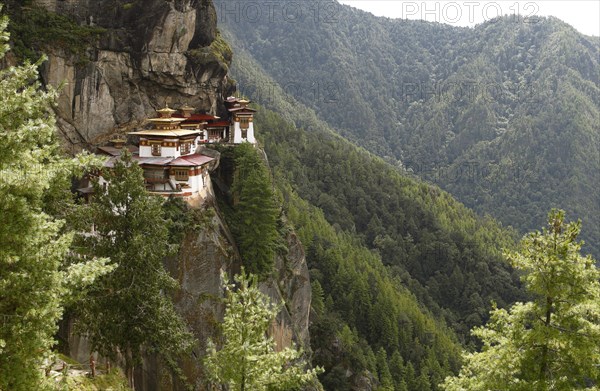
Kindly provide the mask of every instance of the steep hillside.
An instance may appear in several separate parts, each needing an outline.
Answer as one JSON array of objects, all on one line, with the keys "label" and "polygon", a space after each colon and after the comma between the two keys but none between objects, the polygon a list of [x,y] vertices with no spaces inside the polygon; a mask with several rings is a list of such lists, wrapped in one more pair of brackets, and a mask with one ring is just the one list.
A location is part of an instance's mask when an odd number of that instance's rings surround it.
[{"label": "steep hillside", "polygon": [[256,120],[261,127],[267,152],[277,177],[289,182],[298,195],[322,209],[326,218],[338,231],[347,233],[357,238],[362,245],[379,254],[382,263],[436,315],[444,318],[458,333],[463,340],[467,339],[469,329],[485,320],[488,307],[491,299],[502,306],[522,298],[516,277],[501,259],[501,247],[512,247],[514,236],[491,220],[479,218],[439,188],[399,175],[392,166],[358,149],[342,139],[322,130],[305,131],[288,124],[279,116],[263,109]]},{"label": "steep hillside", "polygon": [[[241,5],[236,8],[226,2],[216,2],[222,27],[231,33],[229,40],[238,54],[244,48],[255,63],[288,95],[314,110],[318,118],[355,143],[448,190],[468,206],[481,213],[488,213],[523,233],[541,225],[550,207],[560,207],[583,220],[587,250],[597,255],[600,232],[600,193],[594,190],[600,179],[599,39],[584,36],[556,18],[521,19],[512,17],[495,19],[471,29],[424,22],[380,18],[332,1],[299,3],[295,8],[281,6],[268,14],[266,4],[257,3],[263,12],[251,13]],[[251,66],[251,61],[243,60],[234,65],[233,76],[238,80],[241,90],[261,96],[262,104],[273,95],[273,85],[246,78],[244,72],[234,70]]]}]

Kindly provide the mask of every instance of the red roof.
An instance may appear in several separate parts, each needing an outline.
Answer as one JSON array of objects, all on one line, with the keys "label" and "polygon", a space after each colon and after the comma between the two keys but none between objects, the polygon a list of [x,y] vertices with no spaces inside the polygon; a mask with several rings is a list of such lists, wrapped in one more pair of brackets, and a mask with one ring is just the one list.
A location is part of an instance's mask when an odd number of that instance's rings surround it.
[{"label": "red roof", "polygon": [[200,166],[215,160],[214,158],[208,156],[196,154],[191,154],[193,155],[188,155],[182,156],[173,160],[167,165],[174,166]]},{"label": "red roof", "polygon": [[226,120],[221,120],[223,121],[217,121],[208,123],[206,126],[209,127],[220,127],[229,126],[230,124],[230,122]]}]

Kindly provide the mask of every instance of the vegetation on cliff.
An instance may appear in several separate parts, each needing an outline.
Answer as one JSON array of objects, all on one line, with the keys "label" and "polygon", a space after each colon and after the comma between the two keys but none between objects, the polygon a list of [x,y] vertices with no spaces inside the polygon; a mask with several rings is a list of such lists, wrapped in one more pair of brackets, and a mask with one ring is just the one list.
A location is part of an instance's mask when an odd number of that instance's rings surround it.
[{"label": "vegetation on cliff", "polygon": [[59,14],[49,11],[27,0],[25,3],[8,0],[7,4],[11,22],[9,28],[12,38],[13,52],[20,59],[27,59],[31,61],[37,61],[43,52],[60,49],[75,57],[79,63],[87,62],[86,49],[93,45],[96,41],[106,30],[100,27],[81,25],[67,15]]},{"label": "vegetation on cliff", "polygon": [[[177,285],[176,281],[168,274],[163,265],[163,259],[172,253],[169,241],[168,221],[164,218],[163,198],[147,193],[141,167],[133,161],[129,153],[124,153],[111,170],[103,170],[103,178],[110,184],[106,187],[94,181],[94,198],[88,205],[81,206],[78,221],[82,234],[77,236],[76,248],[81,255],[108,257],[116,267],[113,272],[102,277],[92,285],[74,307],[74,316],[79,332],[89,338],[93,350],[115,361],[122,355],[125,360],[125,366],[130,385],[133,385],[133,368],[140,364],[143,355],[147,353],[157,353],[171,363],[191,346],[192,339],[183,320],[176,312],[172,300],[168,295]],[[89,227],[93,227],[93,233],[88,232]]]},{"label": "vegetation on cliff", "polygon": [[232,50],[227,42],[222,37],[219,32],[209,46],[201,48],[188,50],[187,54],[198,66],[205,66],[212,62],[217,62],[223,69],[228,70],[233,56]]},{"label": "vegetation on cliff", "polygon": [[277,351],[275,342],[272,337],[268,337],[266,333],[283,306],[283,302],[277,305],[258,289],[258,278],[251,274],[247,276],[243,268],[241,274],[234,276],[235,283],[230,282],[224,273],[221,277],[225,292],[225,313],[222,325],[222,335],[219,343],[209,342],[205,366],[210,379],[217,384],[226,385],[232,390],[265,391],[286,390],[295,389],[308,383],[314,383],[318,370],[314,369],[306,369],[306,363],[302,358],[303,352],[293,347],[282,347]]},{"label": "vegetation on cliff", "polygon": [[230,166],[226,172],[227,180],[231,186],[231,196],[229,200],[221,200],[226,219],[235,238],[242,259],[242,263],[249,272],[264,278],[273,272],[275,252],[281,247],[282,237],[279,231],[279,212],[273,191],[273,186],[269,169],[257,150],[250,143],[244,143],[232,149],[226,147],[221,156],[223,166]]}]

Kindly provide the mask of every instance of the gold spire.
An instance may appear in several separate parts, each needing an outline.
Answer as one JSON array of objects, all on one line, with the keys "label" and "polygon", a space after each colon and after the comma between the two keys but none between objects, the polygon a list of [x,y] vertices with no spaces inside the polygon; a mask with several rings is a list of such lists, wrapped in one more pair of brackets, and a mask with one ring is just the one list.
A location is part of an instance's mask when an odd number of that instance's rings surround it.
[{"label": "gold spire", "polygon": [[168,107],[168,104],[165,104],[165,107],[162,109],[156,111],[160,114],[161,119],[162,118],[169,118],[173,115],[172,114],[176,112],[177,111]]},{"label": "gold spire", "polygon": [[180,108],[180,110],[185,118],[189,118],[195,109],[186,103]]}]

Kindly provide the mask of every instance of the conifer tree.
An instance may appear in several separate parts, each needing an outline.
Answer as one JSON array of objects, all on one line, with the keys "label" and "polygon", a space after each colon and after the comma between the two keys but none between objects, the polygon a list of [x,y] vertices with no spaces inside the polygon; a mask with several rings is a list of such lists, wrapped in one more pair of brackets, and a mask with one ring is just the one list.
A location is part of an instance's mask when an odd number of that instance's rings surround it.
[{"label": "conifer tree", "polygon": [[169,254],[168,227],[162,207],[162,199],[147,192],[144,185],[142,170],[137,163],[133,162],[129,153],[126,150],[111,170],[103,169],[103,176],[109,183],[105,190],[96,180],[94,184],[94,199],[86,210],[86,222],[95,228],[94,234],[77,237],[81,248],[88,249],[97,255],[109,257],[116,268],[111,274],[102,277],[89,290],[88,294],[76,305],[75,314],[80,332],[89,336],[93,349],[115,360],[119,353],[124,357],[129,384],[133,387],[133,369],[139,364],[144,352],[154,352],[171,362],[177,355],[190,347],[192,340],[184,322],[176,312],[172,300],[166,293],[177,287],[177,282],[169,276],[163,265],[163,258]]},{"label": "conifer tree", "polygon": [[389,366],[390,372],[394,382],[395,388],[397,389],[402,388],[400,384],[404,377],[404,362],[402,357],[397,349],[395,349],[390,359]]},{"label": "conifer tree", "polygon": [[379,378],[380,386],[378,389],[382,391],[390,390],[394,390],[394,386],[392,376],[388,365],[387,354],[384,348],[382,346],[378,351],[376,356],[377,368],[377,373]]},{"label": "conifer tree", "polygon": [[208,346],[208,356],[204,362],[209,378],[215,383],[229,386],[230,391],[243,391],[288,390],[315,381],[319,369],[306,370],[301,351],[289,347],[276,352],[274,340],[266,336],[267,329],[276,316],[282,306],[273,304],[268,297],[259,291],[257,277],[247,274],[242,270],[241,274],[234,277],[237,287],[229,282],[225,274],[221,275],[225,289],[225,314],[222,326],[223,336],[222,346],[218,346],[210,340]]},{"label": "conifer tree", "polygon": [[[73,236],[64,230],[64,221],[54,218],[45,212],[44,198],[56,182],[60,183],[73,172],[75,166],[89,164],[87,158],[66,159],[60,152],[55,132],[55,121],[50,107],[57,93],[50,88],[44,92],[37,81],[39,63],[6,68],[0,71],[0,215],[2,219],[0,226],[0,391],[43,390],[52,386],[42,375],[43,363],[51,354],[57,322],[62,313],[65,300],[69,298],[73,288],[78,288],[85,281],[89,283],[97,276],[108,271],[104,260],[82,260],[70,266],[63,264]],[[7,17],[0,17],[0,61],[8,50]]]},{"label": "conifer tree", "polygon": [[548,227],[541,232],[530,233],[523,239],[520,251],[507,253],[507,257],[514,267],[524,272],[523,280],[534,300],[526,303],[517,303],[508,310],[495,308],[487,325],[474,329],[473,333],[483,341],[483,351],[465,355],[465,363],[458,376],[447,378],[441,386],[448,391],[501,389],[518,391],[596,389],[600,384],[600,272],[592,258],[579,255],[582,243],[576,241],[581,225],[580,221],[565,223],[565,212],[553,209],[548,216]]},{"label": "conifer tree", "polygon": [[233,228],[241,255],[245,265],[249,272],[262,276],[268,275],[272,271],[276,246],[279,235],[277,229],[277,219],[278,213],[275,203],[271,180],[268,170],[255,148],[249,142],[236,146],[235,155],[236,172],[233,185],[233,190],[237,200],[234,205],[235,213],[235,221]]}]

